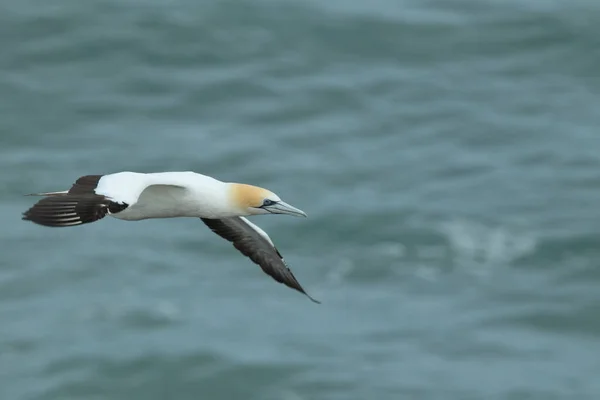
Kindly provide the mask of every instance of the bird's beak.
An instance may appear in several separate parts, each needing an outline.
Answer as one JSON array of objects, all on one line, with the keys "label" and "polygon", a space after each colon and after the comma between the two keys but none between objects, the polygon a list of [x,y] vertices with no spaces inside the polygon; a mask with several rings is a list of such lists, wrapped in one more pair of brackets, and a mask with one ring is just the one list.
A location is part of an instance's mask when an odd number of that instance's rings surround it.
[{"label": "bird's beak", "polygon": [[288,204],[282,201],[280,201],[275,204],[271,206],[265,207],[268,211],[274,214],[286,214],[294,216],[303,217],[307,217],[307,214],[303,211]]}]

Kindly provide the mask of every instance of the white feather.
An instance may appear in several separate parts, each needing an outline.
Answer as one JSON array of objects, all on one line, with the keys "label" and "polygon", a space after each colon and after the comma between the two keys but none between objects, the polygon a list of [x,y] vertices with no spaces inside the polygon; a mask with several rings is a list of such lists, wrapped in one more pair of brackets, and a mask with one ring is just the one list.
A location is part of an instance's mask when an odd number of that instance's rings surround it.
[{"label": "white feather", "polygon": [[275,246],[268,234],[262,229],[248,220],[248,219],[244,217],[239,217],[264,238],[274,247],[276,247]]},{"label": "white feather", "polygon": [[192,172],[137,173],[133,172],[121,172],[101,177],[99,181],[95,192],[121,204],[125,203],[129,206],[124,210],[111,216],[125,220],[139,220],[153,218],[190,217],[219,218],[238,215],[240,210],[234,210],[230,205],[227,184],[211,177]]}]

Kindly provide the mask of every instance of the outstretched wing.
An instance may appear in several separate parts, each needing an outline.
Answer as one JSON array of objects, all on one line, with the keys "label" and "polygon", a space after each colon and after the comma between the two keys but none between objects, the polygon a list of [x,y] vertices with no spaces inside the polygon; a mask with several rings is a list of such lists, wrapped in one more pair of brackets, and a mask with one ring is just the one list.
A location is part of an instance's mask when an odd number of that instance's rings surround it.
[{"label": "outstretched wing", "polygon": [[96,194],[95,189],[103,175],[87,175],[79,178],[68,191],[40,193],[33,194],[46,196],[23,214],[23,220],[28,220],[40,225],[52,227],[63,227],[79,225],[96,221],[102,219],[109,213],[116,213],[126,208],[128,204],[116,202],[103,195]]},{"label": "outstretched wing", "polygon": [[78,178],[69,190],[31,194],[38,196],[46,196],[23,214],[23,219],[45,226],[62,227],[78,225],[93,222],[103,218],[108,214],[116,214],[135,204],[140,200],[152,203],[168,202],[173,197],[179,195],[180,191],[185,189],[178,185],[171,184],[168,180],[155,182],[151,180],[144,174],[129,172],[122,172],[108,175],[88,175]]},{"label": "outstretched wing", "polygon": [[99,181],[104,175],[87,175],[79,178],[77,180],[72,186],[69,190],[50,192],[32,193],[26,196],[62,196],[70,194],[95,194],[95,190],[97,186]]},{"label": "outstretched wing", "polygon": [[114,213],[123,210],[128,205],[115,203],[107,199],[103,196],[95,195],[71,195],[68,194],[59,196],[50,196],[40,200],[32,207],[24,213],[22,219],[30,221],[40,225],[52,227],[63,227],[79,225],[96,221],[105,217],[109,212]]},{"label": "outstretched wing", "polygon": [[243,217],[230,217],[232,218],[214,219],[201,218],[204,223],[215,233],[228,241],[233,243],[234,247],[261,267],[264,272],[269,275],[278,282],[283,284],[304,294],[315,303],[321,303],[308,295],[304,290],[291,271],[267,234],[261,229]]}]

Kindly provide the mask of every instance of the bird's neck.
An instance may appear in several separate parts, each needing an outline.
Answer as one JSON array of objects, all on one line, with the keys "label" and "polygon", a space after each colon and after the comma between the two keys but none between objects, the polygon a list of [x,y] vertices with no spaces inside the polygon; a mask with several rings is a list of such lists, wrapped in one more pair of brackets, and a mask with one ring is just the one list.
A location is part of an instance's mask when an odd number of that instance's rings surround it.
[{"label": "bird's neck", "polygon": [[194,188],[194,196],[202,213],[201,217],[208,218],[225,218],[249,215],[235,201],[233,195],[232,184],[223,182],[216,180],[207,180],[199,183]]}]

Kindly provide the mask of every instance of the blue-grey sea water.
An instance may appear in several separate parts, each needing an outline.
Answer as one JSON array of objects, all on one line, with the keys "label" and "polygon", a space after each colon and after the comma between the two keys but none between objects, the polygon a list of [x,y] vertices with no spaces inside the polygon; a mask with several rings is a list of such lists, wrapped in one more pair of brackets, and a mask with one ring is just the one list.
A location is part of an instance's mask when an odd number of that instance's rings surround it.
[{"label": "blue-grey sea water", "polygon": [[[557,1],[547,0],[287,0],[8,0],[0,4],[0,400],[92,399],[339,400],[600,399],[600,3],[592,0]],[[21,214],[36,201],[25,193],[68,189],[79,176],[124,171],[144,172],[193,170],[228,181],[245,182],[269,188],[310,215],[308,219],[260,215],[251,219],[268,232],[306,290],[323,303],[318,305],[273,280],[196,218],[126,222],[110,218],[79,227],[52,229],[21,220]]]}]

